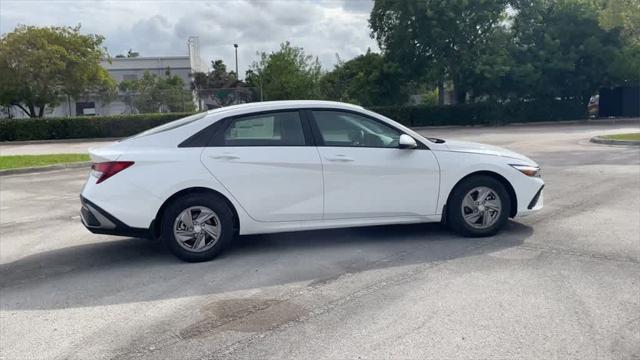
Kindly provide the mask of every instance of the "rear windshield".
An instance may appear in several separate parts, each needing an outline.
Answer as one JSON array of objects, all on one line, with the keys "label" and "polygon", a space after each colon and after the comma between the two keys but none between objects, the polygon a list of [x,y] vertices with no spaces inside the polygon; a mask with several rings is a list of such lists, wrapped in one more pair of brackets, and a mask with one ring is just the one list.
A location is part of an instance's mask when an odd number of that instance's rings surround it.
[{"label": "rear windshield", "polygon": [[140,133],[131,137],[133,138],[155,134],[177,128],[191,123],[203,118],[207,115],[207,112],[202,112],[200,113],[194,114],[171,122],[155,127]]}]

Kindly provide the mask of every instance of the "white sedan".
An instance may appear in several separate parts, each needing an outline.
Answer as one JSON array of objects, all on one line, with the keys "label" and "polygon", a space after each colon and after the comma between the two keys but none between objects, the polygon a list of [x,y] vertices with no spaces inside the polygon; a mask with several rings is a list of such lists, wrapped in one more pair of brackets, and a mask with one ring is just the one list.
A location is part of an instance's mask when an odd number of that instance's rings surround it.
[{"label": "white sedan", "polygon": [[94,164],[81,195],[83,223],[92,233],[160,238],[175,255],[186,261],[210,260],[238,235],[373,225],[443,222],[464,236],[489,236],[495,234],[510,217],[521,216],[542,208],[542,189],[544,184],[537,164],[527,157],[502,148],[472,143],[428,138],[383,116],[355,105],[320,101],[281,101],[236,105],[193,115],[155,128],[108,146],[89,151]]}]

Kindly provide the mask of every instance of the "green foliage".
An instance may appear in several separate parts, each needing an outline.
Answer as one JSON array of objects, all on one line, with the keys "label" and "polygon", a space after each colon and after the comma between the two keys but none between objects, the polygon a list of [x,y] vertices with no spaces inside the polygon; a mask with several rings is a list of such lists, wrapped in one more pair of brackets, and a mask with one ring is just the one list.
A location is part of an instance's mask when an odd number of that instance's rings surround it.
[{"label": "green foliage", "polygon": [[406,70],[407,80],[422,80],[429,84],[446,82],[453,84],[454,101],[503,101],[509,99],[580,99],[585,103],[600,87],[633,84],[640,82],[640,3],[636,0],[441,0],[424,1],[403,0],[376,0],[369,20],[372,33],[386,56]]},{"label": "green foliage", "polygon": [[247,84],[237,79],[236,73],[232,71],[228,72],[226,66],[222,60],[216,60],[211,62],[212,66],[212,70],[208,73],[198,72],[194,73],[193,88],[197,91],[199,98],[209,98],[218,106],[226,106],[239,103],[251,102],[254,98],[254,91],[248,88]]},{"label": "green foliage", "polygon": [[623,134],[605,135],[604,137],[608,139],[617,140],[636,141],[640,141],[640,133],[629,133],[627,134]]},{"label": "green foliage", "polygon": [[505,103],[487,102],[440,106],[427,106],[423,105],[409,106],[370,107],[370,109],[408,126],[472,125],[495,125],[518,122],[552,121],[586,119],[586,110],[582,103],[578,101],[543,100],[526,102],[520,101],[514,101]]},{"label": "green foliage", "polygon": [[438,104],[438,93],[437,89],[435,89],[422,94],[421,104],[423,105],[430,106],[434,106]]},{"label": "green foliage", "polygon": [[319,84],[322,97],[326,99],[353,103],[365,106],[402,104],[408,100],[407,88],[402,78],[399,66],[388,61],[381,55],[368,50],[366,54],[358,56],[346,62],[339,62],[333,70],[322,77]]},{"label": "green foliage", "polygon": [[292,46],[289,42],[281,43],[280,50],[268,54],[264,52],[260,54],[260,60],[254,63],[246,75],[246,80],[249,86],[259,88],[263,95],[263,100],[281,100],[314,99],[319,98],[318,84],[322,74],[321,66],[317,58],[306,54],[301,47]]},{"label": "green foliage", "polygon": [[469,86],[468,75],[481,53],[488,57],[492,52],[485,51],[494,33],[500,29],[508,0],[440,0],[426,1],[404,0],[376,0],[369,21],[372,32],[380,47],[392,60],[407,69],[409,74],[441,81],[447,79],[453,82],[457,100],[463,103]]},{"label": "green foliage", "polygon": [[238,82],[237,75],[233,72],[228,72],[223,60],[214,60],[216,61],[211,61],[212,69],[209,73],[196,72],[194,75],[194,80],[193,85],[197,90],[220,88],[230,88],[235,87]]},{"label": "green foliage", "polygon": [[598,19],[602,28],[608,30],[619,29],[625,41],[636,46],[640,46],[640,1],[636,0],[606,0],[606,6],[600,12]]},{"label": "green foliage", "polygon": [[187,112],[195,110],[191,92],[184,89],[184,81],[177,75],[172,76],[169,69],[164,77],[153,74],[146,71],[141,79],[133,80],[123,80],[119,85],[119,89],[126,93],[125,98],[125,102],[130,103],[134,109],[141,113],[164,112]]},{"label": "green foliage", "polygon": [[171,113],[159,114],[137,114],[110,116],[84,117],[48,118],[38,119],[0,119],[0,141],[44,140],[55,139],[102,138],[120,138],[130,136],[159,125],[190,115],[190,113]]},{"label": "green foliage", "polygon": [[63,97],[68,96],[74,98],[88,94],[108,97],[115,90],[115,84],[105,69],[100,66],[100,60],[107,55],[101,46],[104,37],[97,35],[80,35],[80,27],[46,27],[42,28],[20,25],[12,32],[0,36],[0,105],[10,106],[15,104],[31,117],[42,117],[46,106],[57,106]]},{"label": "green foliage", "polygon": [[81,162],[85,162],[90,160],[89,154],[46,154],[44,155],[20,155],[0,156],[0,170],[43,166],[56,164]]},{"label": "green foliage", "polygon": [[597,9],[590,2],[574,0],[560,0],[552,2],[538,1],[523,1],[513,25],[513,30],[517,40],[514,57],[516,65],[512,72],[514,86],[518,95],[525,98],[580,98],[586,104],[589,98],[600,87],[615,84],[621,80],[612,76],[611,65],[620,59],[622,46],[618,31],[606,31],[599,26]]}]

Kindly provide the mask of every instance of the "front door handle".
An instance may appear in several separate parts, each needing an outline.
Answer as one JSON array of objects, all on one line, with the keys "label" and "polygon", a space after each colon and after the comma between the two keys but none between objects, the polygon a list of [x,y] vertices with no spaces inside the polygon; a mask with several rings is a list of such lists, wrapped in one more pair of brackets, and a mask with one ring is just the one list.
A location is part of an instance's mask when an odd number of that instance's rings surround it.
[{"label": "front door handle", "polygon": [[336,162],[350,162],[354,161],[354,159],[346,156],[346,155],[339,154],[332,157],[329,157],[325,158],[329,161]]},{"label": "front door handle", "polygon": [[232,154],[223,154],[221,155],[211,155],[210,157],[214,159],[221,160],[233,160],[240,159],[240,157]]}]

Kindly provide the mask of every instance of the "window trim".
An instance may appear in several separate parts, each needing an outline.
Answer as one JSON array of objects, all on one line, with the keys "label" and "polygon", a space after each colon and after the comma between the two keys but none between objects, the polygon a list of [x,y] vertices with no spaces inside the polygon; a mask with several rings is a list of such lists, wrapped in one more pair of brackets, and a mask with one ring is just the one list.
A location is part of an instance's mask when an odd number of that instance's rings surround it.
[{"label": "window trim", "polygon": [[[212,136],[206,147],[300,147],[313,146],[313,139],[309,133],[308,124],[305,125],[305,118],[299,108],[294,108],[290,109],[282,109],[262,111],[252,112],[234,115],[218,120],[221,124],[217,131]],[[225,144],[224,135],[226,131],[233,122],[235,120],[240,118],[251,117],[270,114],[273,113],[282,113],[285,112],[290,112],[292,113],[297,112],[300,121],[304,139],[304,144],[300,145],[274,144]]]},{"label": "window trim", "polygon": [[[313,111],[318,111],[341,112],[354,114],[366,118],[384,126],[389,127],[397,131],[401,134],[405,134],[405,132],[392,125],[374,117],[351,109],[329,108],[305,108],[304,110],[309,118],[315,143],[319,147],[328,147],[351,148],[365,148],[388,149],[400,149],[400,147],[370,146],[359,146],[337,145],[326,145],[323,138],[319,127],[317,123],[317,120],[313,114]],[[410,150],[430,150],[429,147],[420,140],[414,138],[418,146],[414,149]]]}]

